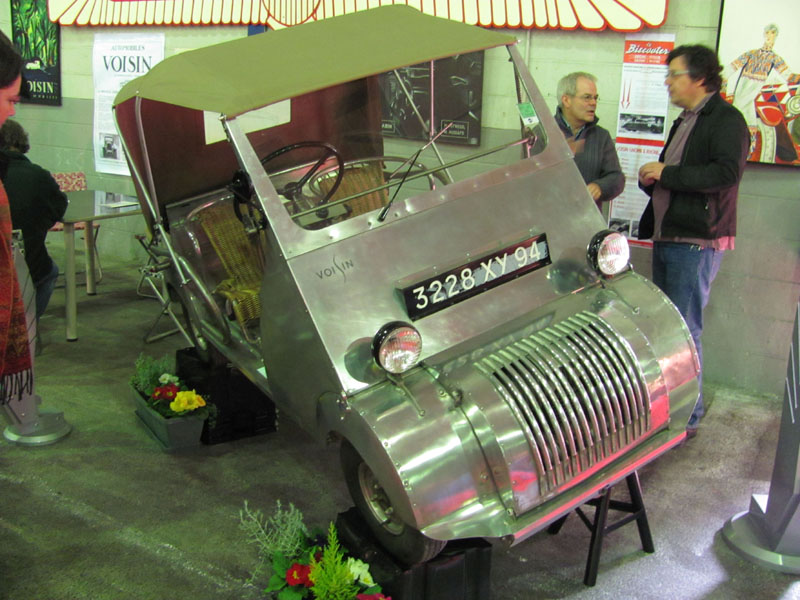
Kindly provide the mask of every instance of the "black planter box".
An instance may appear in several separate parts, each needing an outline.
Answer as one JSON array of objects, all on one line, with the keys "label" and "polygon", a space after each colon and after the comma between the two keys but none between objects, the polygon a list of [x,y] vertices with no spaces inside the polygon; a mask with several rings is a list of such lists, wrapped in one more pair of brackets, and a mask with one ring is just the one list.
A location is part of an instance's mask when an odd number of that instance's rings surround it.
[{"label": "black planter box", "polygon": [[216,406],[217,414],[213,427],[206,421],[201,437],[202,442],[206,444],[216,444],[261,434],[276,431],[276,409],[271,400],[254,384],[240,372],[229,365],[209,366],[198,358],[193,348],[186,348],[176,351],[176,374],[189,388],[194,390]]},{"label": "black planter box", "polygon": [[382,588],[384,594],[395,600],[490,600],[491,544],[482,539],[461,540],[448,543],[443,552],[426,563],[409,568],[398,565],[379,545],[356,508],[352,508],[338,515],[336,525],[340,541],[350,554],[368,563],[374,579]]}]

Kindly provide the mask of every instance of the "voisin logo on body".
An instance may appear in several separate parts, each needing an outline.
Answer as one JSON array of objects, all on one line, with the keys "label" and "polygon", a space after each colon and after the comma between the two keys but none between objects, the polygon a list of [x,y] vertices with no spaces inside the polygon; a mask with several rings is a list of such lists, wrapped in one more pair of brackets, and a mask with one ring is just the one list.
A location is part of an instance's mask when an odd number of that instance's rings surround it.
[{"label": "voisin logo on body", "polygon": [[327,266],[316,272],[317,277],[321,279],[328,279],[335,276],[340,275],[343,277],[344,282],[346,282],[347,276],[347,271],[354,269],[354,261],[351,259],[347,259],[339,262],[334,255],[331,266]]}]

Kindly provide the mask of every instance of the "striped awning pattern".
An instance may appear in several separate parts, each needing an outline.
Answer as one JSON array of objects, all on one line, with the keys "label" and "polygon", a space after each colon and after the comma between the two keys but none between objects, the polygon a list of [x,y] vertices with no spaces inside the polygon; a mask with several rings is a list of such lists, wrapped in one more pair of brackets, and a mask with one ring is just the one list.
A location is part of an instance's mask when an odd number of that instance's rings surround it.
[{"label": "striped awning pattern", "polygon": [[596,31],[607,29],[623,32],[660,27],[666,20],[669,0],[48,0],[49,18],[65,26],[95,26],[240,25],[261,24],[277,29],[391,4],[406,4],[428,14],[483,27],[572,30],[577,29]]}]

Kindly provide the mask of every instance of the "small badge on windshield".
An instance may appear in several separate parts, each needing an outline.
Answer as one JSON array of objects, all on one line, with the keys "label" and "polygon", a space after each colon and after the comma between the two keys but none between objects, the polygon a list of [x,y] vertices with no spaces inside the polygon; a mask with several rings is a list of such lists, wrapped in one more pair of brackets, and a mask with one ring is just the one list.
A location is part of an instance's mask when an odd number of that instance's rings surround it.
[{"label": "small badge on windshield", "polygon": [[529,102],[518,103],[517,106],[519,114],[524,125],[529,127],[533,127],[539,123],[539,120],[531,103]]}]

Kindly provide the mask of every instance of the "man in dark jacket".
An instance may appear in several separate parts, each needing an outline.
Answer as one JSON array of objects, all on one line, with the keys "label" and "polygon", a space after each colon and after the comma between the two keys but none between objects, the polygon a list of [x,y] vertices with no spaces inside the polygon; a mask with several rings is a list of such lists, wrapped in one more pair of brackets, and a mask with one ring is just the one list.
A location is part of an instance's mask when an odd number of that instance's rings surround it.
[{"label": "man in dark jacket", "polygon": [[625,179],[621,170],[615,147],[608,131],[597,125],[598,119],[595,114],[598,98],[595,75],[583,72],[576,72],[565,76],[558,82],[557,93],[559,101],[555,116],[556,121],[564,134],[573,153],[576,164],[598,209],[602,211],[602,203],[612,200],[623,191]]},{"label": "man in dark jacket", "polygon": [[[707,303],[711,285],[720,266],[724,251],[733,249],[736,230],[736,207],[739,183],[743,173],[749,145],[749,136],[746,122],[738,110],[723,100],[719,93],[722,69],[716,54],[708,48],[697,44],[676,47],[668,56],[667,83],[671,101],[684,110],[674,123],[659,161],[645,164],[639,169],[639,185],[651,198],[640,222],[640,239],[653,238],[653,280],[675,304],[686,321],[695,342],[702,370],[701,336],[703,324],[703,310]],[[704,412],[701,382],[700,395],[687,427],[687,434],[692,437]]]},{"label": "man in dark jacket", "polygon": [[0,159],[6,172],[0,174],[9,199],[13,228],[22,230],[26,263],[36,290],[36,313],[37,319],[43,313],[52,294],[59,271],[46,249],[45,240],[48,230],[63,217],[69,201],[49,172],[29,160],[25,155],[29,149],[28,135],[16,121],[7,120],[0,129]]}]

